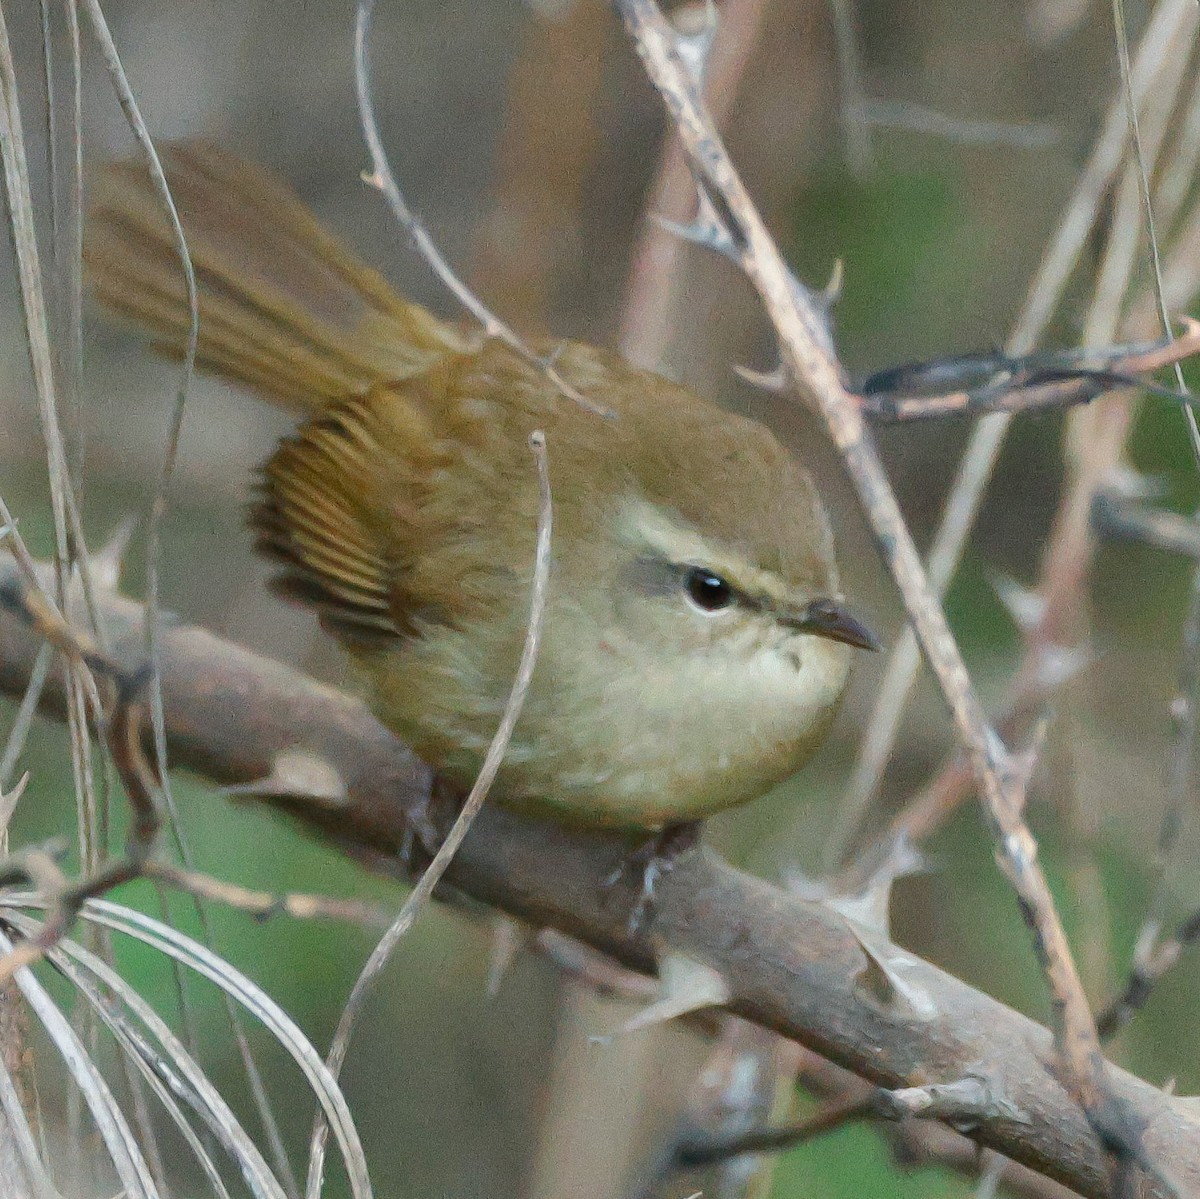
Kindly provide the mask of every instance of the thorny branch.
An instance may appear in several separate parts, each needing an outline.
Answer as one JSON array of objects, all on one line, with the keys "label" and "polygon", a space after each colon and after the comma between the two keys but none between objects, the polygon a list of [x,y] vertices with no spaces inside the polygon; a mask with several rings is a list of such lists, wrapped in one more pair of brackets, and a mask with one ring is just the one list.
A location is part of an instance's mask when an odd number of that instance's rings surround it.
[{"label": "thorny branch", "polygon": [[[1109,1169],[1093,1130],[1051,1069],[1053,1043],[1048,1033],[1017,1013],[892,945],[877,947],[874,960],[890,969],[895,984],[890,999],[868,984],[869,964],[861,941],[845,918],[824,904],[804,902],[730,868],[706,853],[692,853],[661,881],[654,925],[648,934],[630,933],[625,905],[613,903],[601,885],[628,852],[620,838],[538,823],[485,805],[446,874],[446,883],[540,927],[555,927],[643,971],[668,954],[682,955],[719,973],[729,987],[729,1010],[809,1046],[879,1086],[891,1089],[984,1076],[1006,1108],[980,1120],[970,1135],[977,1141],[1097,1199],[1110,1195]],[[338,804],[275,790],[258,798],[305,821],[328,840],[391,873],[432,785],[428,770],[373,719],[361,703],[193,627],[164,626],[162,672],[170,748],[176,763],[255,795],[251,784],[270,775],[274,761],[302,745],[342,782]],[[1145,1151],[1182,1192],[1200,1191],[1200,1127],[1183,1103],[1111,1066],[1107,1082],[1142,1128]],[[41,640],[28,625],[0,612],[0,692],[19,695],[38,659]],[[141,606],[108,594],[102,602],[118,661],[140,660]],[[63,717],[63,685],[57,674],[49,681],[42,709]],[[1146,1195],[1164,1199],[1174,1190],[1150,1178]],[[0,588],[16,577],[13,564],[0,558]]]},{"label": "thorny branch", "polygon": [[653,0],[615,0],[617,8],[688,153],[696,180],[723,232],[714,242],[739,264],[758,291],[778,337],[784,365],[801,395],[819,411],[852,479],[925,654],[948,703],[983,797],[983,811],[996,845],[998,862],[1015,889],[1023,916],[1029,924],[1052,997],[1056,1045],[1071,1091],[1104,1145],[1117,1151],[1120,1163],[1142,1159],[1136,1125],[1122,1113],[1111,1092],[1093,1018],[1053,898],[1037,859],[1037,846],[1022,817],[1030,763],[1010,753],[988,723],[878,457],[857,398],[848,390],[819,307],[788,269],[705,113],[698,82],[680,51],[676,35]]}]

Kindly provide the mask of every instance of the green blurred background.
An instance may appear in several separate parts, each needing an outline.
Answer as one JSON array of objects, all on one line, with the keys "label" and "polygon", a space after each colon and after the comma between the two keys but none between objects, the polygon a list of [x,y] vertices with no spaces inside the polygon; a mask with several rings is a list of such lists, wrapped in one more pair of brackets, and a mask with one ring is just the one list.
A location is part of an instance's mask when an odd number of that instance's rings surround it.
[{"label": "green blurred background", "polygon": [[[867,163],[849,163],[830,9],[816,0],[773,0],[728,121],[729,144],[802,278],[819,287],[841,258],[846,286],[835,314],[840,352],[856,375],[905,360],[1001,344],[1118,78],[1108,5],[1019,0],[990,4],[860,2],[855,14],[869,96],[1033,131],[1020,143],[874,127]],[[616,343],[632,246],[661,146],[661,112],[613,18],[600,2],[406,0],[380,5],[374,38],[379,112],[394,164],[412,203],[455,263],[516,326]],[[355,1041],[345,1077],[379,1195],[475,1196],[622,1195],[622,1176],[672,1129],[705,1054],[699,1037],[678,1027],[638,1034],[610,1048],[586,1042],[632,1009],[589,1000],[542,959],[519,954],[494,997],[488,997],[489,920],[432,910],[396,954]],[[409,294],[451,311],[359,175],[365,163],[352,99],[350,3],[291,0],[110,0],[105,9],[154,136],[207,135],[282,172],[327,221]],[[1096,664],[1061,693],[1030,813],[1071,930],[1092,949],[1087,985],[1098,1004],[1116,987],[1148,900],[1189,567],[1157,551],[1121,545],[1100,553],[1092,591]],[[164,537],[163,606],[187,619],[336,682],[342,665],[309,618],[269,597],[240,519],[251,473],[288,420],[214,380],[196,380]],[[665,369],[707,394],[768,421],[817,471],[839,528],[846,589],[891,641],[901,615],[836,466],[808,417],[737,382],[730,364],[770,362],[770,338],[746,286],[727,264],[684,253],[678,319],[663,352]],[[968,806],[928,846],[932,870],[897,887],[893,929],[898,942],[1043,1021],[1049,1012],[1029,942],[975,812]],[[992,587],[993,571],[1032,582],[1061,487],[1061,419],[1048,415],[1018,420],[947,607],[986,700],[999,704],[1020,640]],[[163,452],[174,376],[135,340],[88,319],[80,435],[85,523],[95,545],[127,514],[144,512]],[[175,791],[201,869],[257,888],[361,896],[395,908],[403,894],[256,806],[179,776]],[[322,1048],[374,937],[360,928],[252,919],[214,908],[218,947],[278,999]],[[830,746],[794,785],[715,824],[710,836],[733,858],[769,875],[815,869],[882,667],[863,661]],[[12,271],[6,256],[0,275],[0,489],[35,553],[50,550],[49,503]],[[933,1169],[901,1174],[875,1131],[855,1127],[785,1155],[772,1185],[775,1198],[970,1194],[973,1184]],[[1113,1049],[1116,1059],[1153,1081],[1200,1090],[1200,1046],[1193,1021],[1196,964],[1185,960]],[[918,541],[927,542],[969,427],[954,423],[885,430],[880,440]],[[32,776],[12,829],[15,845],[76,828],[65,735],[39,725],[21,764]],[[1140,416],[1132,451],[1138,469],[1161,476],[1166,504],[1189,512],[1200,495],[1177,409],[1152,399]],[[928,680],[923,681],[887,782],[879,816],[918,786],[951,745],[948,721]],[[96,55],[86,54],[84,148],[90,161],[130,153],[131,142]],[[216,993],[196,988],[207,1064],[239,1112],[250,1110]],[[303,1145],[312,1104],[276,1051],[263,1041],[264,1064],[290,1145]],[[41,118],[37,12],[30,3],[9,11],[32,131]],[[160,959],[121,946],[122,969],[166,1013],[174,987]],[[1200,903],[1200,876],[1182,869],[1174,880],[1176,915]],[[1083,845],[1064,816],[1076,795],[1099,833]],[[561,1111],[566,1078],[589,1080],[573,1128]],[[143,544],[135,537],[124,575],[131,594],[143,588]],[[1102,906],[1072,882],[1081,863],[1101,879]],[[1066,344],[1078,338],[1078,308],[1068,304],[1054,332]],[[134,886],[119,897],[156,911],[154,896]],[[197,930],[187,903],[173,903],[181,928]],[[0,700],[0,736],[14,709]],[[1135,33],[1146,14],[1127,5]]]}]

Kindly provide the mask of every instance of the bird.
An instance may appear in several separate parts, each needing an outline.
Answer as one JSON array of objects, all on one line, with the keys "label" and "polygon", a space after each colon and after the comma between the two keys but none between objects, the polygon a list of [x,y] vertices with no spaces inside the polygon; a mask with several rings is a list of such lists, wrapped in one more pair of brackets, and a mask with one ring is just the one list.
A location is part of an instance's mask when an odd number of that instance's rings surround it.
[{"label": "bird", "polygon": [[[532,355],[410,303],[323,226],[290,188],[269,171],[207,141],[165,146],[160,158],[186,237],[198,287],[199,365],[300,415],[302,424],[280,442],[259,473],[248,515],[256,546],[278,569],[272,585],[312,611],[343,651],[374,715],[451,784],[470,786],[501,720],[528,630],[541,498],[529,437],[544,433],[553,510],[553,535],[540,645],[527,695],[488,801],[571,823],[659,833],[751,801],[793,775],[825,739],[843,695],[854,650],[878,648],[876,636],[844,603],[829,520],[811,477],[768,429],[599,347],[574,341],[534,342]],[[191,321],[172,228],[146,166],[121,160],[105,164],[92,181],[84,256],[91,292],[111,315],[141,327],[166,355],[183,355]]]}]

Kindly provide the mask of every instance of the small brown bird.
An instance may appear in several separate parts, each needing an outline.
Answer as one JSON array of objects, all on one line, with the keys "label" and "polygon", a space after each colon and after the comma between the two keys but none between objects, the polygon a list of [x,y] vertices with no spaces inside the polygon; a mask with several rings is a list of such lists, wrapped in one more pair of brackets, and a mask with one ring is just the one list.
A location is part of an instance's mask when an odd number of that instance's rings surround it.
[{"label": "small brown bird", "polygon": [[[752,800],[796,771],[825,737],[846,681],[851,646],[873,648],[875,638],[842,607],[830,529],[811,480],[767,430],[600,349],[575,342],[546,346],[566,383],[613,412],[598,416],[564,396],[544,372],[505,345],[455,328],[401,297],[321,227],[296,196],[265,171],[204,143],[168,147],[163,162],[185,228],[200,288],[200,362],[307,417],[265,465],[251,520],[260,550],[282,564],[279,587],[316,610],[323,626],[347,649],[376,715],[446,777],[470,784],[500,720],[526,634],[539,507],[537,476],[527,442],[533,429],[545,430],[554,508],[552,565],[542,644],[525,705],[493,791],[494,798],[589,823],[657,829]],[[98,179],[85,254],[94,290],[104,305],[144,326],[167,352],[181,354],[189,321],[182,278],[165,215],[141,165],[109,166]]]}]

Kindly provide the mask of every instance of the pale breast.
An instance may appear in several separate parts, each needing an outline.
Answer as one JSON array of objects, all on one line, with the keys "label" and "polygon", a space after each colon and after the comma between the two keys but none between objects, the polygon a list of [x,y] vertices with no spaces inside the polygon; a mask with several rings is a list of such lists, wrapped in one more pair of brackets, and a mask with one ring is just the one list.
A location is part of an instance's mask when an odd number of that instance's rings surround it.
[{"label": "pale breast", "polygon": [[[803,638],[785,653],[770,649],[714,661],[649,660],[643,652],[637,665],[614,662],[608,671],[580,670],[559,659],[540,663],[531,694],[491,796],[500,803],[555,811],[564,818],[589,823],[648,828],[705,816],[756,798],[797,771],[824,738],[848,674],[847,647],[816,638]],[[377,658],[366,663],[374,710],[434,766],[467,786],[475,778],[504,707],[471,666],[470,637],[459,648],[443,633],[435,650],[426,642],[397,651],[386,666]]]}]

